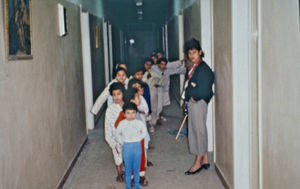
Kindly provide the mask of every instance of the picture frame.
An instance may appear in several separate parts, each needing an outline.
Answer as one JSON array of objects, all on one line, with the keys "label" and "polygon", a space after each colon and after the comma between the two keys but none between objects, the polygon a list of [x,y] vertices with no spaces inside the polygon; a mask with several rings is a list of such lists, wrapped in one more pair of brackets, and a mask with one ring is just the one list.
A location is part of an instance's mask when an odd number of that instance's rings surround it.
[{"label": "picture frame", "polygon": [[95,29],[95,47],[96,49],[99,48],[99,38],[100,40],[99,36],[100,38],[99,34],[100,36],[99,26],[96,26]]},{"label": "picture frame", "polygon": [[32,27],[31,22],[32,18],[31,13],[31,0],[4,0],[4,11],[5,33],[5,42],[6,56],[8,60],[25,59],[33,59],[32,52]]}]

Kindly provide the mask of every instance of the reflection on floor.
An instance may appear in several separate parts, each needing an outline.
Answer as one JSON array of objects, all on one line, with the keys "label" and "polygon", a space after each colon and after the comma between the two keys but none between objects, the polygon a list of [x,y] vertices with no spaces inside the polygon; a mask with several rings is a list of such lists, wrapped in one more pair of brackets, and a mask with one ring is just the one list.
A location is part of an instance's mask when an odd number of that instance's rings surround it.
[{"label": "reflection on floor", "polygon": [[[192,164],[194,159],[193,155],[189,154],[186,137],[180,137],[176,142],[175,136],[168,133],[168,129],[176,129],[179,127],[182,120],[182,115],[178,106],[173,105],[165,109],[165,111],[168,121],[160,127],[156,129],[155,133],[151,135],[152,139],[151,143],[152,149],[148,151],[148,158],[155,165],[152,167],[148,167],[146,176],[149,181],[149,185],[144,188],[153,189],[223,189],[223,186],[217,175],[213,166],[209,170],[205,170],[193,176],[185,176],[184,173]],[[98,122],[97,129],[89,132],[89,140],[65,184],[64,189],[121,189],[125,188],[125,184],[115,182],[116,172],[110,149],[104,140],[103,127],[103,118]]]}]

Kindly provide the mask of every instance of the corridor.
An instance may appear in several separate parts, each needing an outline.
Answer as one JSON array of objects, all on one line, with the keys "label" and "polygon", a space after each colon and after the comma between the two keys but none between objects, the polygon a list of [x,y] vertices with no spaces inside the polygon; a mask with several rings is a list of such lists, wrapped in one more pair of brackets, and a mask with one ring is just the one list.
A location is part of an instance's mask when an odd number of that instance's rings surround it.
[{"label": "corridor", "polygon": [[[163,107],[167,120],[161,127],[157,126],[163,118],[156,112],[155,132],[151,133],[153,149],[148,152],[149,159],[155,166],[148,167],[146,175],[149,182],[147,189],[299,189],[300,183],[300,76],[300,0],[81,0],[0,0],[0,189],[124,189],[124,184],[116,183],[116,171],[110,149],[105,141],[103,127],[103,119],[107,106],[105,102],[98,113],[93,114],[91,110],[97,99],[108,84],[114,79],[117,67],[121,64],[127,65],[128,79],[144,66],[146,58],[153,58],[154,51],[160,51],[166,60],[166,64],[177,68],[186,66],[190,72],[170,76],[171,83],[169,89],[164,89],[164,94],[170,92],[172,105]],[[170,134],[170,130],[178,129],[183,118],[180,106],[185,79],[192,77],[194,70],[190,69],[183,44],[193,38],[197,39],[201,46],[201,61],[196,58],[195,66],[204,61],[211,70],[210,94],[212,98],[208,103],[206,124],[208,153],[211,166],[209,170],[203,170],[198,174],[188,176],[184,174],[194,162],[194,157],[188,150],[186,135],[175,141],[175,135]],[[194,88],[206,86],[191,82],[190,87]],[[167,75],[165,71],[156,70],[163,78]],[[195,113],[194,117],[198,118],[198,111],[190,111]],[[152,90],[162,85],[152,85]],[[126,87],[126,78],[122,84]]]},{"label": "corridor", "polygon": [[[165,111],[168,121],[161,126],[156,128],[156,132],[151,135],[151,140],[150,144],[154,148],[148,151],[148,156],[150,161],[153,162],[154,166],[148,167],[147,170],[146,176],[149,181],[149,185],[141,188],[158,189],[222,189],[224,188],[220,180],[217,175],[213,166],[209,170],[200,172],[201,173],[190,177],[183,174],[194,160],[194,156],[190,154],[188,150],[186,136],[182,137],[175,141],[175,136],[168,133],[168,130],[178,129],[182,120],[181,110],[175,102],[169,107]],[[89,133],[89,139],[88,143],[84,148],[66,183],[62,189],[123,189],[126,185],[123,183],[119,183],[115,181],[116,174],[115,170],[115,166],[112,160],[112,155],[111,150],[103,139],[103,121],[102,119],[97,123],[97,128]],[[212,155],[209,162],[213,163]]]}]

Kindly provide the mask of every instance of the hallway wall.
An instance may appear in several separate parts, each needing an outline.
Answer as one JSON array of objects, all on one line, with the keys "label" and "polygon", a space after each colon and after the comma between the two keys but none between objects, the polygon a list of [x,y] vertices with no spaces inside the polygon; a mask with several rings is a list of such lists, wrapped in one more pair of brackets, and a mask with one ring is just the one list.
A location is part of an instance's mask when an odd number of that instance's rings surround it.
[{"label": "hallway wall", "polygon": [[[7,189],[21,188],[26,189],[52,189],[56,187],[77,151],[86,138],[86,131],[85,124],[83,84],[80,30],[80,9],[74,5],[61,0],[32,0],[32,35],[33,59],[12,61],[7,61],[5,56],[3,12],[3,0],[0,0],[0,99],[0,188]],[[61,2],[66,6],[68,33],[65,37],[58,37],[57,2]]]},{"label": "hallway wall", "polygon": [[200,4],[200,0],[196,0],[194,4],[186,9],[185,9],[183,13],[184,17],[184,41],[186,41],[192,38],[192,37],[197,39],[201,41],[201,30]]},{"label": "hallway wall", "polygon": [[215,162],[221,173],[231,187],[233,186],[233,97],[232,52],[232,41],[231,30],[232,26],[231,13],[231,0],[227,0],[223,1],[213,1],[213,24],[214,66],[216,80],[215,85],[215,141],[216,145],[215,154]]},{"label": "hallway wall", "polygon": [[[284,1],[276,0],[265,0],[261,2],[261,27],[262,31],[261,36],[261,101],[262,145],[262,163],[263,189],[271,188],[276,189],[288,188],[293,189],[299,188],[300,168],[299,160],[300,154],[300,147],[299,149],[300,140],[299,136],[300,130],[300,121],[299,117],[300,113],[300,76],[299,78],[300,68],[299,60],[300,50],[299,17],[299,0]],[[271,23],[270,19],[274,20]]]}]

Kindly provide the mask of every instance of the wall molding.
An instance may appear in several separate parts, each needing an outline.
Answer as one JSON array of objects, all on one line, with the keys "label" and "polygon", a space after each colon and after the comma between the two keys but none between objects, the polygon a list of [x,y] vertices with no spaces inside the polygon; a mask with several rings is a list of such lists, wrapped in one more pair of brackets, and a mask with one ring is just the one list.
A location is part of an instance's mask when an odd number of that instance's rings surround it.
[{"label": "wall molding", "polygon": [[84,147],[87,143],[88,139],[88,136],[86,136],[86,137],[81,145],[79,149],[75,155],[73,159],[70,163],[66,171],[61,179],[58,184],[56,188],[58,189],[62,189],[71,172],[77,161]]},{"label": "wall molding", "polygon": [[225,189],[231,189],[231,188],[228,181],[225,177],[223,173],[219,167],[217,163],[215,163],[215,168],[216,172],[222,183]]}]

